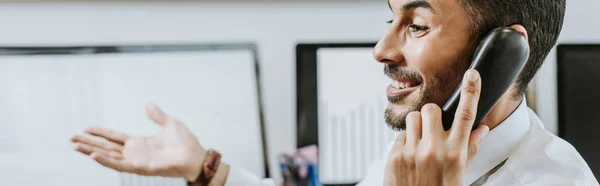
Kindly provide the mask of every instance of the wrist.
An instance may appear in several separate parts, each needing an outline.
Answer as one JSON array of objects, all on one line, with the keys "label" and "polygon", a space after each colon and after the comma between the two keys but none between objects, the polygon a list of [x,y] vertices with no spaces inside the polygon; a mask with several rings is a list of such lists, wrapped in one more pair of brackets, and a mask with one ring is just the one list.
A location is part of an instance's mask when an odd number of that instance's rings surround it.
[{"label": "wrist", "polygon": [[205,153],[204,159],[200,166],[199,171],[192,171],[196,174],[186,178],[188,182],[188,186],[206,186],[211,185],[220,186],[224,185],[229,171],[229,167],[227,164],[221,163],[221,154],[214,150],[210,150]]},{"label": "wrist", "polygon": [[218,168],[216,173],[212,179],[209,184],[209,186],[224,186],[226,182],[229,172],[229,165],[225,164],[226,163],[221,163]]},{"label": "wrist", "polygon": [[185,175],[184,177],[188,182],[192,182],[198,179],[202,172],[202,166],[205,160],[206,155],[206,151],[201,151],[203,152],[195,152],[190,154],[188,163],[184,166],[188,167],[185,170],[187,171],[183,174]]}]

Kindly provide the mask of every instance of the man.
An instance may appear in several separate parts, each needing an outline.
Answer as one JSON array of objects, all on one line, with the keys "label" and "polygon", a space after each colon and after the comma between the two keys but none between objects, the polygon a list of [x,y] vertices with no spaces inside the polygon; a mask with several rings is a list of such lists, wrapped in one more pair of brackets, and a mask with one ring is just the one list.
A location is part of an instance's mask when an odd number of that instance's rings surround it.
[{"label": "man", "polygon": [[[388,88],[389,105],[385,114],[387,123],[393,128],[407,130],[398,135],[388,154],[371,165],[365,179],[359,185],[518,185],[599,185],[591,171],[583,159],[571,145],[545,130],[540,120],[526,105],[523,94],[526,87],[555,43],[561,30],[565,7],[565,0],[388,0],[393,15],[388,32],[379,42],[374,50],[374,58],[385,65],[385,73],[394,81]],[[205,175],[215,173],[209,181],[211,185],[269,185],[256,177],[232,166],[214,161],[219,157],[206,152],[196,139],[182,123],[164,113],[153,104],[147,108],[148,116],[163,127],[156,135],[149,137],[131,137],[119,132],[98,128],[88,128],[85,132],[110,140],[103,143],[78,135],[73,137],[76,150],[88,155],[101,164],[119,171],[148,175],[182,177],[191,182],[202,180]],[[528,40],[531,52],[523,72],[476,129],[471,131],[478,101],[481,82],[478,72],[473,70],[467,71],[472,55],[480,39],[491,29],[503,26],[509,27],[520,33]],[[445,132],[441,126],[441,112],[439,106],[445,102],[461,82],[463,86],[459,106],[452,128]]]}]

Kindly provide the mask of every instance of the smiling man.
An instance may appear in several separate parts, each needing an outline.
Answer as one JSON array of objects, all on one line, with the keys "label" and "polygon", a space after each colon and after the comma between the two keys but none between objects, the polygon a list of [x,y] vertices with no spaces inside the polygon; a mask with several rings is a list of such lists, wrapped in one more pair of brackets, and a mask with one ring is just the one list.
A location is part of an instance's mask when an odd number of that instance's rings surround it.
[{"label": "smiling man", "polygon": [[[540,120],[525,104],[524,91],[556,41],[561,30],[565,7],[565,0],[427,0],[390,0],[389,5],[393,15],[388,32],[378,43],[374,51],[375,60],[385,64],[385,72],[394,82],[388,88],[389,106],[385,114],[387,123],[394,129],[407,129],[400,133],[386,158],[371,168],[370,175],[361,184],[368,185],[383,185],[592,185],[599,185],[586,163],[571,145],[545,130]],[[483,36],[496,27],[510,27],[523,35],[528,41],[531,51],[526,65],[517,80],[498,102],[476,130],[471,132],[479,98],[480,80],[476,72],[467,70],[473,53]],[[445,132],[442,127],[441,111],[439,107],[450,97],[461,82],[463,83],[460,103],[451,129]]]},{"label": "smiling man", "polygon": [[[394,81],[387,89],[389,104],[385,114],[386,121],[391,128],[405,131],[400,133],[381,160],[372,163],[365,178],[359,185],[363,186],[382,185],[549,185],[599,185],[588,165],[571,145],[547,131],[537,116],[528,108],[524,99],[525,89],[556,42],[561,29],[565,10],[565,0],[389,0],[389,6],[393,14],[388,31],[378,43],[374,50],[374,58],[384,65],[384,73]],[[86,129],[87,133],[107,139],[105,143],[77,135],[71,140],[76,143],[75,149],[90,156],[102,165],[121,171],[145,175],[155,175],[185,178],[192,185],[271,185],[275,183],[262,180],[244,171],[220,162],[220,155],[216,152],[206,152],[197,140],[181,122],[165,114],[155,106],[150,105],[147,111],[150,118],[162,126],[160,132],[150,137],[131,137],[122,133],[100,128]],[[491,30],[498,27],[509,27],[520,33],[528,42],[531,49],[528,62],[517,80],[503,96],[475,130],[471,131],[480,97],[481,79],[477,71],[467,70],[474,51],[482,37]],[[451,130],[443,131],[440,107],[462,82],[459,106]]]},{"label": "smiling man", "polygon": [[442,0],[436,1],[404,1],[392,0],[388,2],[394,18],[390,22],[388,33],[378,42],[374,50],[374,56],[377,61],[385,64],[384,73],[394,81],[387,91],[390,104],[385,114],[386,121],[393,129],[405,129],[405,119],[409,112],[418,110],[427,103],[443,104],[450,96],[458,86],[464,73],[470,64],[471,56],[480,37],[480,33],[472,31],[468,14],[457,0],[446,1]]}]

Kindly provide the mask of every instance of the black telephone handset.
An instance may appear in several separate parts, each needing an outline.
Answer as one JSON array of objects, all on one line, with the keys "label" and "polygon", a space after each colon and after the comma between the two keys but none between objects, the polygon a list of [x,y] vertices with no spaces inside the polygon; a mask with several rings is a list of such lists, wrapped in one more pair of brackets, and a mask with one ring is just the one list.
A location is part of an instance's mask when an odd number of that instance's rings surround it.
[{"label": "black telephone handset", "polygon": [[[469,69],[475,69],[480,73],[481,83],[480,97],[473,127],[474,130],[478,125],[494,106],[501,97],[515,81],[518,75],[520,74],[526,63],[529,55],[529,46],[525,38],[518,32],[513,29],[506,27],[501,27],[492,30],[480,43],[473,56],[473,60]],[[461,85],[460,85],[442,108],[442,118],[444,129],[449,130],[453,122],[460,98]]]}]

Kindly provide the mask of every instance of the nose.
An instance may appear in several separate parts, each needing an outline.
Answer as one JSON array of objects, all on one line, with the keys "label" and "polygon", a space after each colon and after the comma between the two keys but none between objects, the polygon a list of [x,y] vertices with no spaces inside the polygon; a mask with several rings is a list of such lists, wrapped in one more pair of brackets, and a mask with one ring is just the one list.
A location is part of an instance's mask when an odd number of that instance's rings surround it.
[{"label": "nose", "polygon": [[387,33],[383,38],[381,38],[378,42],[374,48],[373,53],[374,59],[379,62],[386,64],[401,63],[405,60],[401,50],[402,43],[401,39],[394,34]]}]

